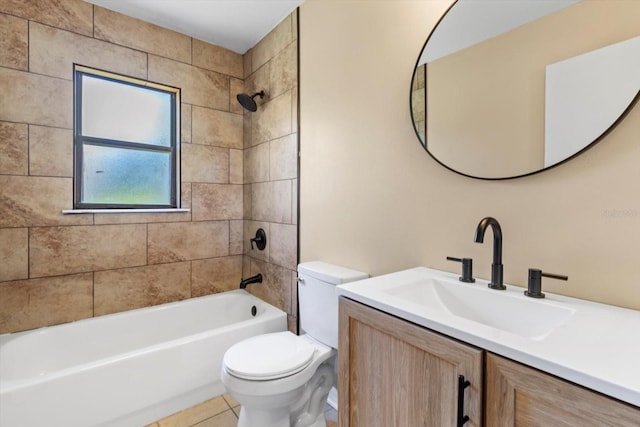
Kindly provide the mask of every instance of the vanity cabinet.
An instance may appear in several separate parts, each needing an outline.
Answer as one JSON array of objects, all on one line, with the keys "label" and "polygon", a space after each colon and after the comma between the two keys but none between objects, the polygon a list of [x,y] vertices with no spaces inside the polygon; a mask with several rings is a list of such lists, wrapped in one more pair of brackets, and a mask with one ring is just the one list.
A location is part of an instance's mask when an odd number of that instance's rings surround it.
[{"label": "vanity cabinet", "polygon": [[493,354],[487,353],[485,374],[486,418],[485,425],[494,427],[511,426],[570,426],[593,427],[640,427],[640,409],[631,406],[534,369]]},{"label": "vanity cabinet", "polygon": [[[457,426],[459,399],[462,411],[461,416],[469,416],[466,427],[480,426],[482,418],[482,378],[483,350],[464,344],[390,315],[344,298],[340,298],[339,372],[338,385],[340,427],[406,427]],[[467,387],[459,386],[460,374],[470,383]]]},{"label": "vanity cabinet", "polygon": [[339,312],[340,322],[338,364],[339,427],[441,427],[458,426],[458,379],[461,374],[471,385],[462,390],[462,414],[470,416],[464,427],[563,427],[636,427],[640,426],[640,409],[537,370],[448,337],[341,296]]}]

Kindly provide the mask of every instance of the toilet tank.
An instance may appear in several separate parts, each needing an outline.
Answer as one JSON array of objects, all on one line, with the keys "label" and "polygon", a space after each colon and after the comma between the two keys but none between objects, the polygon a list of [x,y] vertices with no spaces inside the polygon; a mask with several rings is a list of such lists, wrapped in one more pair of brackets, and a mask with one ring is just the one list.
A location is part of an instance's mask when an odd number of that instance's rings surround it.
[{"label": "toilet tank", "polygon": [[333,348],[338,348],[338,297],[335,287],[340,284],[351,282],[368,278],[368,274],[343,267],[318,261],[302,263],[298,265],[298,290],[300,325],[303,332],[317,340]]}]

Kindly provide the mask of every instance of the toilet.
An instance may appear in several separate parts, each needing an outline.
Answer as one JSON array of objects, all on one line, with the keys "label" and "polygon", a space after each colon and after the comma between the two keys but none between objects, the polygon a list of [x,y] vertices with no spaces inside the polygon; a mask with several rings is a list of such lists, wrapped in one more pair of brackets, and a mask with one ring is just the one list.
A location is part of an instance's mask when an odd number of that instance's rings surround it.
[{"label": "toilet", "polygon": [[241,404],[238,427],[326,427],[324,412],[329,392],[336,382],[336,359],[338,343],[338,298],[335,285],[368,278],[368,274],[319,261],[298,264],[298,291],[300,326],[305,333],[299,336],[287,331],[254,336],[231,346],[224,355],[221,378],[227,392]]}]

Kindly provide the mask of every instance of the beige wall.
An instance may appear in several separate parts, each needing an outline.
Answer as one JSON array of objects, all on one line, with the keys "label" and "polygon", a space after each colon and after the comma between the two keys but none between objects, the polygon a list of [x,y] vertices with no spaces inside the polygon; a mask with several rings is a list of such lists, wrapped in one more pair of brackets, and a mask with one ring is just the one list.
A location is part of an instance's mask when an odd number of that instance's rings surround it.
[{"label": "beige wall", "polygon": [[[297,187],[298,165],[297,104],[298,67],[297,12],[294,11],[254,47],[244,55],[245,73],[245,92],[251,95],[262,90],[266,93],[263,100],[256,96],[258,111],[244,113],[245,130],[244,171],[244,214],[245,254],[243,272],[245,278],[261,272],[264,283],[249,286],[248,290],[259,297],[283,309],[288,313],[290,329],[295,330],[296,307],[297,225]],[[251,250],[249,238],[254,237],[258,228],[264,228],[267,238],[267,245],[264,251]]]},{"label": "beige wall", "polygon": [[[243,113],[234,96],[244,90],[245,66],[242,55],[81,1],[0,1],[0,197],[0,333],[18,331],[238,288],[243,270],[245,214],[253,212],[245,206],[244,177],[252,175],[242,167],[246,158]],[[102,214],[62,215],[60,210],[72,208],[72,66],[74,62],[182,88],[182,196],[182,207],[192,208],[189,214]],[[280,68],[288,70],[297,81],[297,74],[284,67],[273,66],[270,103],[251,130],[257,143],[271,144],[274,166],[291,146],[290,140],[282,141],[272,131],[271,122],[279,122],[279,106],[286,104],[288,125],[286,135],[292,134],[293,78],[283,78]],[[255,218],[276,223],[272,226],[271,257],[274,267],[266,270],[266,280],[288,290],[285,298],[267,298],[273,303],[291,313],[290,231],[281,232],[280,223],[292,224],[291,199],[289,195],[287,222],[254,213]],[[253,49],[254,63],[278,63],[280,48],[267,41]],[[292,195],[298,168],[296,163],[283,169],[273,168],[273,180],[286,179],[286,187]],[[260,73],[258,66],[246,73],[249,81]],[[265,206],[279,206],[269,199]],[[284,265],[283,274],[274,265]],[[292,39],[290,30],[288,50]]]},{"label": "beige wall", "polygon": [[412,129],[408,99],[413,68],[426,36],[452,1],[341,1],[307,0],[300,8],[300,132],[301,154],[300,241],[301,261],[316,259],[337,263],[377,275],[420,265],[458,272],[459,265],[444,260],[447,255],[473,257],[477,277],[490,277],[491,237],[482,245],[473,243],[474,230],[482,217],[490,215],[501,221],[504,237],[505,282],[525,286],[529,266],[569,276],[569,282],[544,281],[545,290],[640,310],[640,144],[640,107],[636,106],[625,119],[607,138],[573,161],[538,175],[508,181],[485,181],[466,178],[446,170],[425,154]]}]

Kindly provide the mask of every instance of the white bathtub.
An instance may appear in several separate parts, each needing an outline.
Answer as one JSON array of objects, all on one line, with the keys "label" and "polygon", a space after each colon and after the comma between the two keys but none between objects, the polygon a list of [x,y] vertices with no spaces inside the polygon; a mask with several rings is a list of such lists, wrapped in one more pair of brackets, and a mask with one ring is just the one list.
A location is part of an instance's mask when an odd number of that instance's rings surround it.
[{"label": "white bathtub", "polygon": [[[287,330],[286,313],[241,290],[237,290],[208,296],[18,333],[0,335],[0,427],[61,427],[124,426],[139,427],[223,393],[220,375],[223,353],[233,344],[247,337],[259,334]],[[253,305],[258,309],[254,317],[251,312]]]}]

